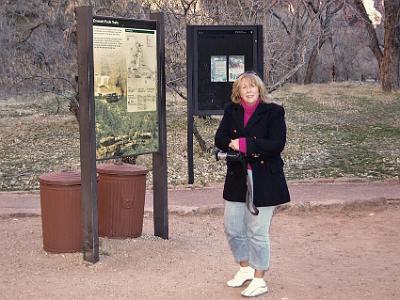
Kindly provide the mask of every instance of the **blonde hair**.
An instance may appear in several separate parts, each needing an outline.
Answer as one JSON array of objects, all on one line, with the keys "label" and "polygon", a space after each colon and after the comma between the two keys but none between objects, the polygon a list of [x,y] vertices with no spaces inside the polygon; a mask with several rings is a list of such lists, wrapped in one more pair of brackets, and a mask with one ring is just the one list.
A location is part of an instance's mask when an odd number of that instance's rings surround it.
[{"label": "blonde hair", "polygon": [[243,80],[247,80],[252,84],[256,85],[258,88],[261,101],[265,103],[270,103],[271,101],[268,95],[268,93],[265,85],[263,81],[256,73],[251,71],[247,71],[239,76],[234,82],[232,87],[231,100],[234,103],[238,104],[241,102],[240,91],[240,85]]}]

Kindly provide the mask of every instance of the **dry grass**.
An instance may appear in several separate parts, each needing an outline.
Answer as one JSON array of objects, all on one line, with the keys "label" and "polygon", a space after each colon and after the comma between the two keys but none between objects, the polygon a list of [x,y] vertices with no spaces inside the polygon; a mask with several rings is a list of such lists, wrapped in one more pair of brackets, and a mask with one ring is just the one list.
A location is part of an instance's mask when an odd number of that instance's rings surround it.
[{"label": "dry grass", "polygon": [[380,179],[398,176],[400,161],[398,149],[400,145],[400,127],[398,115],[400,111],[400,93],[384,94],[378,85],[352,83],[345,82],[320,85],[300,86],[288,85],[273,96],[282,101],[287,111],[288,133],[288,141],[285,156],[288,167],[288,177],[294,179],[300,178],[341,177],[359,177],[375,179]]},{"label": "dry grass", "polygon": [[[376,180],[398,176],[400,161],[400,117],[400,92],[389,94],[382,93],[378,85],[345,82],[319,85],[288,85],[273,94],[273,97],[285,106],[288,129],[288,139],[284,154],[286,165],[285,169],[288,179],[354,177],[370,178]],[[32,100],[27,97],[21,102],[0,100],[0,137],[2,142],[0,146],[0,190],[29,190],[38,188],[38,176],[43,173],[71,169],[79,169],[79,139],[78,124],[66,109],[67,103],[63,103],[59,114],[55,114],[57,107],[55,99],[50,97]],[[187,133],[186,102],[177,96],[169,95],[167,100],[168,164],[169,175],[168,180],[170,185],[187,184]],[[195,183],[201,185],[223,181],[225,166],[220,162],[216,162],[210,153],[203,153],[196,141],[194,145],[195,163]],[[213,139],[220,117],[214,116],[206,119],[195,118],[196,125],[209,146],[213,145]],[[151,169],[151,155],[141,155],[136,162]],[[147,184],[152,184],[151,172]]]}]

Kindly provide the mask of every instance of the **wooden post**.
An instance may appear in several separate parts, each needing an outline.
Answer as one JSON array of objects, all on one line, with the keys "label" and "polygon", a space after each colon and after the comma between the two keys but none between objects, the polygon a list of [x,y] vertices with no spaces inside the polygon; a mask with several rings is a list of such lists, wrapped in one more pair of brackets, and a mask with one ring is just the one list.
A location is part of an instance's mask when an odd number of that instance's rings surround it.
[{"label": "wooden post", "polygon": [[257,25],[256,28],[257,33],[255,42],[254,49],[256,49],[256,63],[254,69],[258,71],[257,72],[261,79],[265,81],[264,74],[264,58],[263,49],[264,45],[263,36],[263,26],[261,25]]},{"label": "wooden post", "polygon": [[93,27],[92,6],[76,7],[77,25],[78,53],[78,71],[79,97],[80,143],[81,177],[82,224],[83,226],[83,256],[84,260],[94,263],[99,260],[98,218],[97,209],[97,191],[96,168],[96,147],[95,124],[94,95],[94,78],[93,55]]},{"label": "wooden post", "polygon": [[188,183],[193,185],[194,181],[194,165],[193,142],[194,120],[194,107],[193,94],[194,61],[193,54],[194,32],[194,28],[190,26],[187,26],[187,74],[187,151],[188,173]]},{"label": "wooden post", "polygon": [[164,16],[162,12],[157,13],[151,13],[150,18],[157,21],[157,52],[158,74],[158,88],[157,93],[158,97],[157,101],[158,105],[159,123],[159,151],[153,154],[153,208],[154,230],[154,234],[164,239],[168,239],[168,234],[169,230],[168,225],[168,191],[167,168],[167,146],[166,123],[166,93],[165,64],[165,52],[164,29]]}]

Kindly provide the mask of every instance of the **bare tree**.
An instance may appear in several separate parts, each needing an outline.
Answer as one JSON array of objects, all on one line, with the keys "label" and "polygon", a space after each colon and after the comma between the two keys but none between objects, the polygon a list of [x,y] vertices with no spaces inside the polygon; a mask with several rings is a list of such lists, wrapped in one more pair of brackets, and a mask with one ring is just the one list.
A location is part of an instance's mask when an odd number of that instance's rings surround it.
[{"label": "bare tree", "polygon": [[398,89],[400,86],[400,74],[399,70],[400,64],[400,0],[385,0],[384,3],[385,14],[384,25],[385,29],[383,50],[379,43],[376,32],[363,4],[361,0],[353,0],[353,6],[358,13],[358,17],[361,18],[365,25],[365,27],[368,33],[369,41],[369,46],[378,62],[380,70],[380,77],[382,85],[382,89],[385,91],[390,91],[394,89]]},{"label": "bare tree", "polygon": [[[0,78],[1,92],[12,93],[25,93],[30,91],[54,93],[69,100],[72,112],[77,113],[78,105],[76,94],[76,33],[74,9],[77,5],[93,5],[93,14],[140,18],[146,18],[151,10],[163,11],[165,15],[167,85],[169,89],[185,98],[186,68],[186,24],[261,24],[264,29],[264,71],[266,82],[270,91],[275,90],[288,81],[310,83],[321,61],[327,62],[328,52],[322,48],[326,41],[330,43],[333,60],[337,62],[343,74],[349,74],[353,69],[351,63],[340,62],[344,58],[355,57],[364,44],[357,39],[357,45],[347,43],[351,42],[358,29],[348,22],[346,32],[346,41],[337,32],[344,27],[338,20],[345,0],[274,0],[270,1],[258,0],[143,0],[130,1],[96,0],[21,1],[3,0],[0,12],[0,49],[2,53],[0,57]],[[380,47],[376,33],[360,0],[353,0],[352,8],[365,23],[370,36],[370,47],[380,63],[381,71],[392,75],[384,77],[382,73],[383,82],[399,82],[395,67],[399,60],[398,38],[399,34],[399,0],[385,1],[386,10],[393,12],[384,19],[387,24],[385,32],[385,54]],[[363,61],[365,55],[358,58]]]},{"label": "bare tree", "polygon": [[25,1],[19,1],[5,0],[4,10],[0,11],[0,38],[2,42],[0,48],[2,54],[0,58],[0,78],[1,92],[9,94],[29,94],[50,92],[68,100],[72,112],[78,117],[77,76],[77,46],[74,8],[79,5],[93,5],[94,14],[101,15],[110,15],[126,17],[142,17],[146,14],[139,2],[126,0],[122,1],[100,0],[92,1],[80,0],[70,1],[66,0],[56,1],[43,1],[39,0]]},{"label": "bare tree", "polygon": [[306,72],[304,82],[304,84],[308,84],[312,82],[312,79],[317,61],[317,57],[320,50],[326,41],[332,39],[332,33],[330,25],[333,17],[342,9],[344,5],[344,1],[331,1],[317,1],[317,3],[314,1],[307,1],[308,10],[310,14],[318,15],[319,23],[319,28],[318,41],[313,47],[310,54]]},{"label": "bare tree", "polygon": [[50,1],[31,1],[27,2],[6,0],[0,14],[0,23],[2,27],[0,31],[0,50],[2,54],[0,58],[0,77],[1,93],[12,94],[40,92],[50,92],[66,98],[73,96],[70,92],[75,90],[75,80],[72,74],[71,60],[74,56],[74,49],[64,43],[64,29],[69,26],[68,18],[63,13],[66,7],[66,1],[62,1],[55,4]]},{"label": "bare tree", "polygon": [[300,71],[306,63],[306,54],[312,46],[312,42],[317,22],[317,18],[311,19],[307,12],[307,8],[303,1],[288,1],[270,8],[267,22],[265,27],[266,35],[265,41],[266,63],[267,82],[270,92],[278,88],[287,81],[296,82],[300,82]]},{"label": "bare tree", "polygon": [[[269,9],[268,20],[265,26],[266,35],[265,42],[267,82],[270,91],[274,90],[286,82],[290,81],[295,82],[304,82],[301,79],[305,65],[308,67],[308,74],[313,74],[317,62],[318,46],[322,47],[321,35],[326,40],[326,32],[330,32],[330,21],[337,13],[341,8],[341,2],[331,0],[313,2],[309,1],[280,1],[276,6]],[[325,32],[321,32],[321,22],[326,28]]]}]

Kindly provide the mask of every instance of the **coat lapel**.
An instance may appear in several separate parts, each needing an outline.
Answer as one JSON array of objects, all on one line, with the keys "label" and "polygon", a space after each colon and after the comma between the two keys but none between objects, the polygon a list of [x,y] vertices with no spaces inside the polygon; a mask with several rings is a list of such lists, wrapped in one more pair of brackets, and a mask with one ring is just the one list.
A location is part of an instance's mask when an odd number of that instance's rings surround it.
[{"label": "coat lapel", "polygon": [[261,119],[263,118],[268,111],[268,105],[264,103],[260,103],[253,114],[250,118],[245,128],[247,130],[248,130],[253,126]]},{"label": "coat lapel", "polygon": [[240,105],[235,105],[235,107],[233,111],[233,119],[237,128],[238,128],[239,132],[244,132],[244,110],[242,106]]}]

